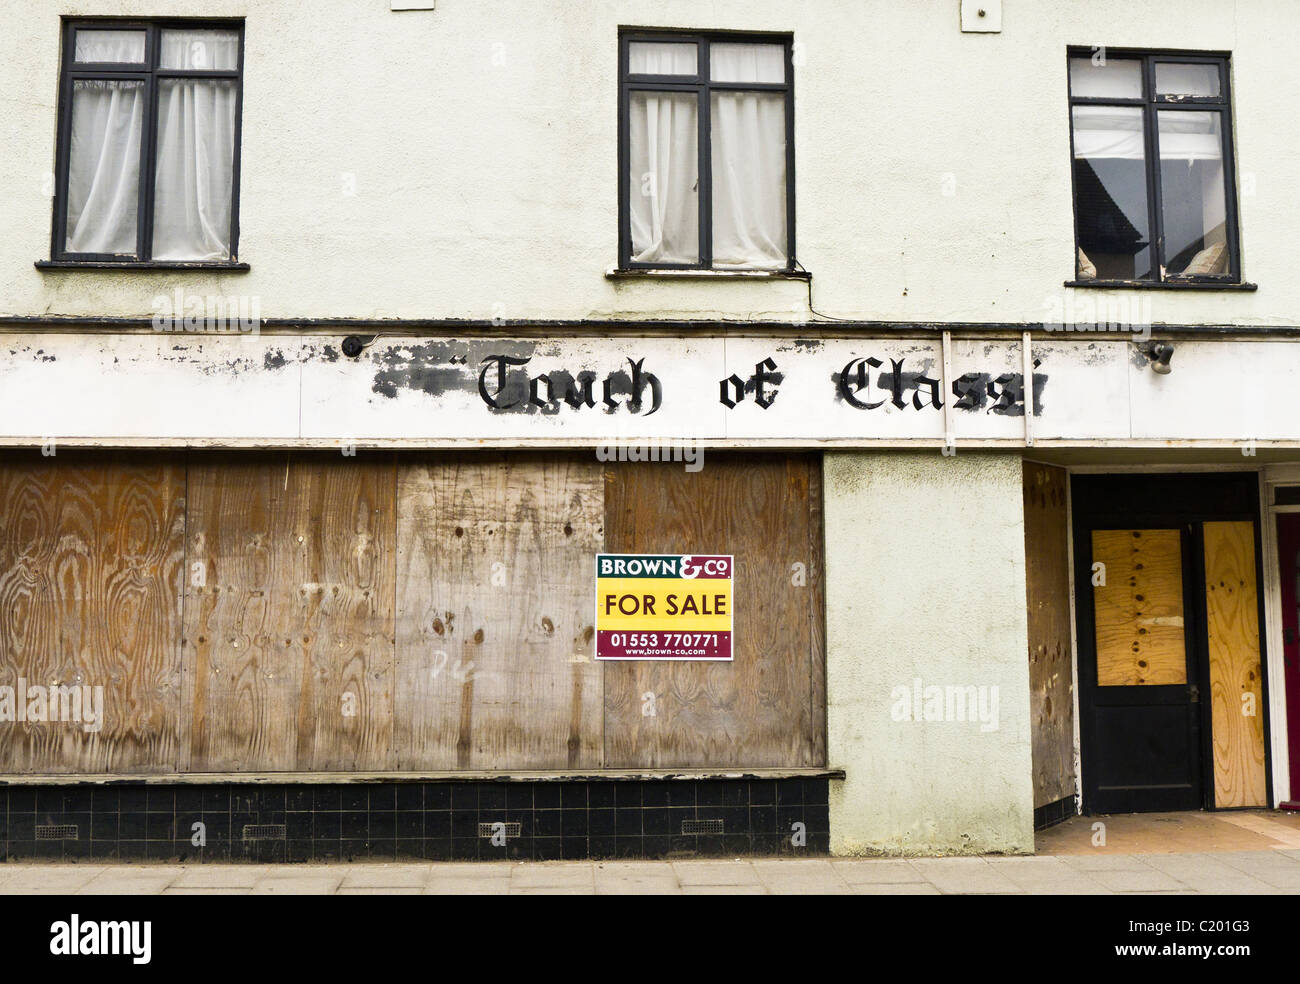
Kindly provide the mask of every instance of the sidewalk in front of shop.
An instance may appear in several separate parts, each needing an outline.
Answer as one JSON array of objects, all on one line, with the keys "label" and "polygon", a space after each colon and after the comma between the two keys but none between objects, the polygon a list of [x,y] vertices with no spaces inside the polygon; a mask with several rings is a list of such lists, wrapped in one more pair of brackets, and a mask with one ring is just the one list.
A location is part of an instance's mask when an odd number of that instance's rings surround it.
[{"label": "sidewalk in front of shop", "polygon": [[183,864],[10,863],[0,866],[0,894],[839,894],[1300,894],[1300,814],[1271,811],[1159,814],[1075,818],[1039,834],[1035,857],[965,857],[864,859],[848,858],[542,862],[290,864]]}]

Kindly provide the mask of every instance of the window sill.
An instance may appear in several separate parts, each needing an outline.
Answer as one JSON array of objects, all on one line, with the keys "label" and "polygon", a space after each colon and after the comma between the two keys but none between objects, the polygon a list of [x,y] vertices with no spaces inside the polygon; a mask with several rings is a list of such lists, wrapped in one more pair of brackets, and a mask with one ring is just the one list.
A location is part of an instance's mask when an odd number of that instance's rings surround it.
[{"label": "window sill", "polygon": [[727,269],[699,269],[611,268],[605,272],[605,277],[612,280],[661,279],[754,280],[784,280],[807,281],[812,279],[811,272],[800,270]]},{"label": "window sill", "polygon": [[37,260],[34,265],[39,270],[129,270],[176,271],[248,272],[251,267],[245,262],[126,261],[120,262],[115,261]]},{"label": "window sill", "polygon": [[1108,289],[1130,289],[1240,291],[1252,292],[1258,289],[1257,284],[1242,282],[1183,281],[1140,281],[1118,280],[1097,280],[1071,280],[1064,283],[1066,287]]}]

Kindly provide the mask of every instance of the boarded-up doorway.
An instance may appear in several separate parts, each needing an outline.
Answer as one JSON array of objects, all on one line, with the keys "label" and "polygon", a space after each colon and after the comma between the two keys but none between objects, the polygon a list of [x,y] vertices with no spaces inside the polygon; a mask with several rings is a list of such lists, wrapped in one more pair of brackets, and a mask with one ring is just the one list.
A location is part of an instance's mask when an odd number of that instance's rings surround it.
[{"label": "boarded-up doorway", "polygon": [[1256,475],[1232,475],[1076,476],[1073,483],[1074,539],[1084,809],[1094,813],[1267,806],[1266,725],[1260,622]]}]

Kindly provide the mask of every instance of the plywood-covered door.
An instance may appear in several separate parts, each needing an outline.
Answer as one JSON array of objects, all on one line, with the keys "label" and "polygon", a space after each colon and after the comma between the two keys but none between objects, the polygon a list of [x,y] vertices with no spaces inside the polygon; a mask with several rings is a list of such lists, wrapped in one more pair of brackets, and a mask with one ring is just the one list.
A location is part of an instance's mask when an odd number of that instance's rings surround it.
[{"label": "plywood-covered door", "polygon": [[1092,725],[1088,760],[1085,764],[1094,812],[1194,809],[1201,804],[1200,701],[1194,644],[1187,625],[1194,606],[1191,593],[1190,537],[1186,529],[1091,529],[1082,548],[1088,559],[1087,607],[1091,609],[1091,645],[1080,649],[1080,669]]}]

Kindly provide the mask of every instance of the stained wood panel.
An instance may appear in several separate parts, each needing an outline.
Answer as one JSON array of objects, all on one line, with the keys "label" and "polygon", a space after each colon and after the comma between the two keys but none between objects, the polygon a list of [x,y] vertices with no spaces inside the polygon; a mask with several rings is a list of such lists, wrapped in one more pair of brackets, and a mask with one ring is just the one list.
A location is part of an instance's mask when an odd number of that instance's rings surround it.
[{"label": "stained wood panel", "polygon": [[[605,761],[608,768],[794,767],[824,764],[824,663],[821,622],[821,531],[811,494],[820,474],[820,459],[797,456],[708,454],[702,472],[687,472],[678,464],[627,463],[610,465],[606,478],[606,552],[735,555],[735,660],[729,663],[613,662],[605,666]],[[802,564],[806,582],[795,576],[794,564]],[[654,715],[647,714],[649,695],[653,695]]]},{"label": "stained wood panel", "polygon": [[1105,565],[1105,584],[1094,588],[1098,686],[1115,686],[1186,684],[1186,673],[1181,546],[1179,530],[1093,530],[1092,535],[1092,559]]},{"label": "stained wood panel", "polygon": [[0,771],[38,773],[99,772],[167,772],[175,769],[179,729],[181,593],[179,585],[183,551],[184,470],[177,458],[154,454],[97,454],[65,452],[46,458],[35,452],[14,452],[0,457],[0,684],[16,688],[20,676],[30,685],[103,686],[103,728],[88,733],[80,722],[0,723]]},{"label": "stained wood panel", "polygon": [[1061,468],[1026,461],[1023,470],[1026,573],[1034,799],[1035,809],[1075,794],[1073,698],[1066,472]]},{"label": "stained wood panel", "polygon": [[601,465],[585,455],[436,456],[402,463],[399,480],[398,644],[396,758],[400,769],[594,769],[602,765],[602,667],[593,660],[595,555],[603,549],[603,497]]},{"label": "stained wood panel", "polygon": [[394,659],[395,460],[393,455],[196,455],[191,458],[184,652],[189,730],[185,771],[378,770],[392,768],[392,678]]},{"label": "stained wood panel", "polygon": [[1205,580],[1215,792],[1215,805],[1221,807],[1267,806],[1261,658],[1253,523],[1248,521],[1204,523]]}]

